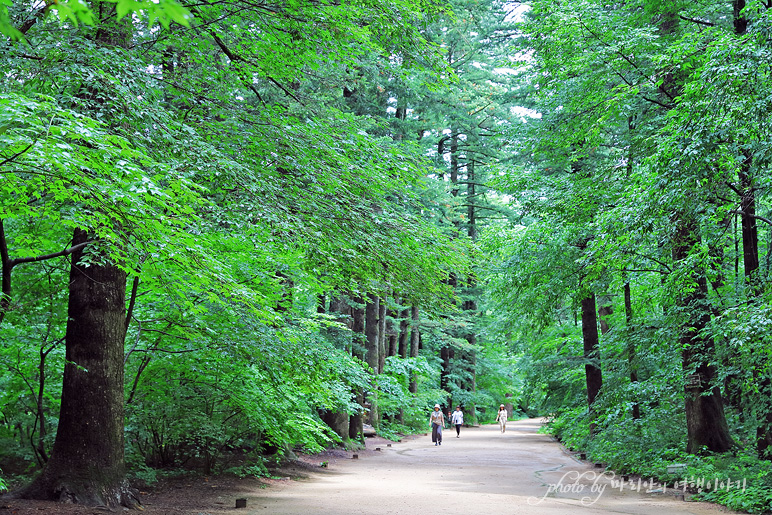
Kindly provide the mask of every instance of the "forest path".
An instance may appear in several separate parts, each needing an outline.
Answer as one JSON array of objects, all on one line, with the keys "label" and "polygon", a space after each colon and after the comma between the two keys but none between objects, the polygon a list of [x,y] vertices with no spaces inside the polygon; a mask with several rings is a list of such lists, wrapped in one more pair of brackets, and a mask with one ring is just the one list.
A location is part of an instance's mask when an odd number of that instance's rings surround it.
[{"label": "forest path", "polygon": [[247,493],[247,509],[232,510],[232,513],[267,514],[378,514],[459,513],[478,514],[491,513],[514,514],[650,514],[663,515],[734,513],[713,504],[681,501],[672,489],[659,493],[647,493],[646,488],[626,481],[623,489],[613,487],[610,473],[593,484],[602,471],[575,459],[549,436],[538,434],[539,419],[508,422],[507,432],[501,435],[498,426],[488,425],[476,428],[462,428],[460,439],[455,437],[455,431],[445,430],[443,444],[435,447],[427,436],[381,448],[381,453],[358,460],[339,460],[305,480],[290,482]]}]

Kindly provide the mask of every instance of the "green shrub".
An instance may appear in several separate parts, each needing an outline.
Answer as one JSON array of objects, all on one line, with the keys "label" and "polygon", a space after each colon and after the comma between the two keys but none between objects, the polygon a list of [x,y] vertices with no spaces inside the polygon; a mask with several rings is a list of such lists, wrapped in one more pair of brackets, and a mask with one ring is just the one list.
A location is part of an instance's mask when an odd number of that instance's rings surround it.
[{"label": "green shrub", "polygon": [[266,460],[261,457],[259,457],[251,463],[233,467],[225,470],[224,473],[233,475],[240,478],[253,477],[272,477],[272,476],[266,465]]},{"label": "green shrub", "polygon": [[721,504],[732,509],[746,511],[750,513],[764,513],[772,510],[772,463],[766,460],[759,460],[753,451],[744,449],[736,452],[703,456],[689,456],[685,461],[688,465],[685,475],[686,481],[698,478],[703,479],[706,486],[698,495],[700,499]]},{"label": "green shrub", "polygon": [[742,489],[734,488],[720,488],[714,491],[705,492],[696,496],[699,499],[717,503],[726,506],[731,509],[756,514],[768,513],[772,508],[772,488],[765,486],[750,486]]},{"label": "green shrub", "polygon": [[157,470],[147,466],[143,463],[127,463],[127,478],[133,487],[142,489],[152,487],[157,483],[159,479]]}]

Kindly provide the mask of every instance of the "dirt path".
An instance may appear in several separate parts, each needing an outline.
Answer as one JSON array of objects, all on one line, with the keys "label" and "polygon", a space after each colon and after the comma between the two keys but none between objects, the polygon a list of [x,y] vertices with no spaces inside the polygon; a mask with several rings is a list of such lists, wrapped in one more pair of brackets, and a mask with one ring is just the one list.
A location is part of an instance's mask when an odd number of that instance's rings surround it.
[{"label": "dirt path", "polygon": [[548,436],[536,434],[539,423],[536,419],[509,423],[507,432],[502,435],[496,425],[462,429],[461,438],[446,429],[443,445],[435,447],[427,436],[383,448],[377,455],[356,460],[338,460],[306,480],[289,482],[247,494],[247,508],[227,512],[249,514],[406,514],[448,512],[475,514],[497,513],[516,514],[600,514],[604,513],[674,515],[686,514],[705,515],[733,512],[705,503],[682,501],[672,490],[661,493],[647,493],[645,487],[626,481],[622,490],[606,477],[593,481],[602,472],[571,457]]},{"label": "dirt path", "polygon": [[[340,450],[326,452],[323,457],[308,458],[282,470],[282,474],[306,477],[299,480],[280,479],[266,480],[219,477],[193,477],[170,482],[142,495],[145,513],[155,515],[279,515],[288,514],[371,515],[436,513],[530,515],[606,514],[657,515],[716,515],[722,513],[735,513],[707,503],[685,502],[671,488],[662,493],[648,493],[646,486],[602,475],[602,470],[575,459],[548,436],[538,434],[539,420],[509,422],[507,432],[502,435],[496,425],[462,429],[461,438],[456,438],[454,432],[446,430],[443,445],[435,447],[427,435],[392,444],[381,438],[368,439],[366,450],[359,452],[360,459],[351,459],[351,454]],[[99,508],[38,501],[11,500],[0,497],[0,515],[36,515],[40,514],[97,515],[107,511]],[[247,508],[235,509],[236,499],[247,499]],[[330,466],[321,469],[317,460],[327,460]]]}]

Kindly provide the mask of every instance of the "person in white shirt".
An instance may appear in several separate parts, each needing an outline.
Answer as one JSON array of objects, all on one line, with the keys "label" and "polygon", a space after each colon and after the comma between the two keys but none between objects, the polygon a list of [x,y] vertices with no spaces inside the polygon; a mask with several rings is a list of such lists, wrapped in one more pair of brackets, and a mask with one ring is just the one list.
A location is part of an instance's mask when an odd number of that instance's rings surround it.
[{"label": "person in white shirt", "polygon": [[430,416],[430,419],[432,431],[432,441],[436,446],[441,445],[442,439],[442,429],[445,423],[443,414],[440,408],[439,404],[435,404],[434,409]]},{"label": "person in white shirt", "polygon": [[504,404],[501,404],[497,416],[496,421],[498,421],[501,429],[501,433],[505,432],[508,413],[506,409]]},{"label": "person in white shirt", "polygon": [[455,411],[452,414],[451,421],[455,426],[457,434],[457,438],[461,437],[460,436],[460,430],[463,423],[463,413],[460,406],[457,406]]}]

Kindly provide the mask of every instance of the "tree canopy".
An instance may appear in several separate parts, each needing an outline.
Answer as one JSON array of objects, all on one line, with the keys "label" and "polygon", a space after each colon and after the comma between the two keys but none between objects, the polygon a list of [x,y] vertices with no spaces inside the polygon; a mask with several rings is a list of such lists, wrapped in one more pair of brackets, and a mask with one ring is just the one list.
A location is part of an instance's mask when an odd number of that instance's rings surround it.
[{"label": "tree canopy", "polygon": [[[493,1],[193,2],[187,0],[26,3],[0,2],[0,258],[2,262],[0,313],[0,490],[9,482],[18,495],[95,504],[138,506],[137,480],[153,482],[162,468],[187,467],[208,473],[262,474],[271,460],[335,444],[356,445],[367,423],[387,437],[423,428],[432,405],[463,406],[469,423],[490,422],[500,402],[524,416],[547,416],[550,430],[567,445],[626,472],[661,478],[663,465],[679,459],[696,476],[734,459],[760,482],[738,497],[709,493],[707,498],[759,513],[771,505],[772,379],[769,356],[770,202],[770,9],[767,2],[743,0],[709,4],[644,0],[611,4],[589,0],[506,2]],[[80,421],[111,428],[104,442],[90,438]],[[229,466],[234,449],[248,454],[248,465]],[[96,462],[108,472],[96,481],[88,472]]]}]

